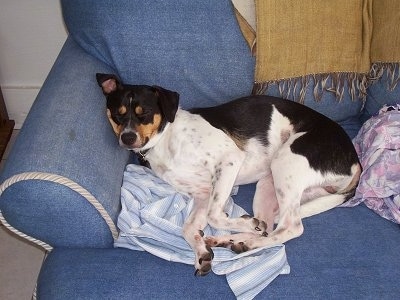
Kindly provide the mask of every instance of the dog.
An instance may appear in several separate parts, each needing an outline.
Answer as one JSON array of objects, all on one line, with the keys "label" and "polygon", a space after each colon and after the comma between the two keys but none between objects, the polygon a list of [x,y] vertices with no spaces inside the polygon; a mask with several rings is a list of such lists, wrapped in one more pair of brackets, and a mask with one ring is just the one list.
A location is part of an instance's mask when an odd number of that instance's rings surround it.
[{"label": "dog", "polygon": [[[136,153],[150,164],[153,171],[177,190],[194,197],[194,207],[183,227],[183,235],[195,254],[195,275],[203,276],[210,272],[213,255],[212,247],[225,247],[239,253],[259,247],[274,246],[300,236],[303,232],[302,219],[331,209],[345,202],[354,195],[362,169],[357,154],[349,137],[338,124],[321,114],[299,103],[269,96],[248,96],[214,107],[184,110],[179,107],[179,94],[158,86],[134,85],[123,84],[114,74],[97,74],[96,78],[107,100],[107,115],[121,146]],[[253,216],[246,215],[239,218],[229,218],[223,209],[234,185],[241,185],[256,182],[256,189],[253,201]],[[228,236],[204,236],[203,228],[208,224],[216,228],[238,232]]]}]

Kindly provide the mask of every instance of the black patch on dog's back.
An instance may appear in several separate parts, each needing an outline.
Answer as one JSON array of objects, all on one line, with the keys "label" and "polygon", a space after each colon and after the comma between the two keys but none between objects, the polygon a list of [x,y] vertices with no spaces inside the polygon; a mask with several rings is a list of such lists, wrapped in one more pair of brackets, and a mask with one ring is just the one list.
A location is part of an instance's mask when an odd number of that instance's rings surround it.
[{"label": "black patch on dog's back", "polygon": [[255,137],[265,145],[268,145],[267,136],[267,132],[270,126],[270,117],[273,109],[271,103],[265,101],[265,99],[257,97],[244,97],[218,106],[205,108],[195,108],[188,111],[194,114],[199,114],[213,126],[222,130],[225,132],[242,139],[247,140]]},{"label": "black patch on dog's back", "polygon": [[351,175],[351,166],[359,162],[357,154],[349,137],[339,125],[334,126],[331,123],[329,127],[324,123],[318,123],[315,127],[302,136],[295,140],[291,146],[292,152],[305,156],[308,160],[310,165],[313,169],[321,171],[323,174],[328,171],[340,174]]},{"label": "black patch on dog's back", "polygon": [[211,125],[233,135],[238,136],[244,139],[249,139],[255,137],[261,141],[264,145],[268,145],[267,136],[267,132],[270,127],[273,105],[280,113],[288,118],[293,126],[295,132],[305,132],[305,134],[294,141],[291,147],[292,152],[306,157],[309,161],[310,167],[323,173],[329,171],[341,174],[350,175],[351,166],[358,162],[358,157],[356,152],[350,139],[346,133],[338,124],[327,117],[299,103],[274,97],[261,95],[245,97],[215,107],[203,108],[197,108],[190,110],[191,113],[198,114],[208,121]]},{"label": "black patch on dog's back", "polygon": [[291,147],[292,152],[306,157],[312,169],[320,171],[324,174],[328,171],[340,174],[351,175],[351,166],[359,162],[358,157],[351,140],[347,134],[341,126],[327,117],[305,106],[295,102],[280,101],[280,103],[274,104],[278,111],[289,118],[294,126],[295,132],[307,132],[294,141]]}]

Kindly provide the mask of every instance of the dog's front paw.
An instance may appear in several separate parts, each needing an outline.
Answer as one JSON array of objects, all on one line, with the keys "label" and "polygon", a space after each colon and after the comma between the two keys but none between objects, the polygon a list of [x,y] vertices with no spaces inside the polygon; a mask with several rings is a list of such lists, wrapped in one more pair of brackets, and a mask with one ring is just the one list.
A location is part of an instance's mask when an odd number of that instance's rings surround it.
[{"label": "dog's front paw", "polygon": [[209,236],[204,239],[207,247],[221,247],[229,249],[234,252],[239,254],[253,249],[258,246],[251,242],[255,239],[257,240],[259,239],[263,240],[269,238],[258,235],[254,235],[253,233],[237,233],[237,234],[221,236]]},{"label": "dog's front paw", "polygon": [[232,239],[220,239],[216,237],[208,237],[206,240],[206,244],[209,246],[217,247],[221,247],[229,249],[238,254],[245,252],[251,249],[247,246],[245,242],[238,242]]},{"label": "dog's front paw", "polygon": [[214,254],[211,248],[207,246],[207,248],[206,246],[207,252],[202,253],[197,256],[197,260],[195,266],[196,267],[195,276],[204,276],[208,274],[211,270],[211,265],[213,257],[214,259]]}]

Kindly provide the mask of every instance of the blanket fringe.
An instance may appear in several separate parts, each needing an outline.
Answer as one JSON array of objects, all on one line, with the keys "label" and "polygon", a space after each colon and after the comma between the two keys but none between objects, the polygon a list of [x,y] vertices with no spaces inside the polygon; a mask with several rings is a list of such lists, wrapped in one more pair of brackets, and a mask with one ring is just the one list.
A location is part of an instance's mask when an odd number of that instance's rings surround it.
[{"label": "blanket fringe", "polygon": [[340,73],[318,74],[313,74],[289,79],[275,80],[264,82],[255,82],[253,86],[252,95],[258,95],[267,93],[269,89],[275,86],[278,88],[279,93],[282,98],[289,99],[302,103],[304,103],[310,84],[314,84],[313,97],[317,102],[321,100],[325,92],[334,93],[339,103],[342,99],[347,89],[353,101],[358,100],[366,101],[367,87],[376,82],[386,75],[387,79],[387,87],[388,91],[393,91],[398,85],[400,81],[400,63],[391,63],[377,62],[372,64],[369,74],[351,73]]},{"label": "blanket fringe", "polygon": [[330,92],[335,94],[336,98],[340,103],[347,89],[353,101],[358,100],[366,101],[367,90],[369,83],[369,74],[351,73],[330,73],[328,74],[314,74],[288,79],[268,81],[269,82],[255,82],[253,86],[252,94],[255,95],[265,94],[271,86],[277,86],[279,93],[282,98],[289,99],[302,103],[304,103],[310,84],[314,84],[313,96],[316,101],[320,101],[322,99],[324,92]]},{"label": "blanket fringe", "polygon": [[384,75],[384,74],[386,70],[386,75],[388,79],[387,84],[387,88],[389,91],[393,91],[397,86],[400,80],[400,63],[390,63],[378,62],[372,64],[369,76],[369,79],[371,83],[372,84],[376,82]]}]

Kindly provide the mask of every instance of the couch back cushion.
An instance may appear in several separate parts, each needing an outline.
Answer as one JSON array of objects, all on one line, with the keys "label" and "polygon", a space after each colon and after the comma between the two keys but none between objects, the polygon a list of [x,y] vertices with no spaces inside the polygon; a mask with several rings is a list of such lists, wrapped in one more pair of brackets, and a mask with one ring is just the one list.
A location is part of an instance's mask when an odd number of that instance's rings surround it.
[{"label": "couch back cushion", "polygon": [[[61,0],[66,25],[71,35],[84,50],[113,68],[124,83],[158,85],[180,93],[180,103],[183,108],[214,105],[239,97],[249,95],[253,89],[255,60],[251,54],[237,22],[231,0],[203,0],[199,1],[177,0],[121,0],[117,1],[105,0]],[[355,136],[360,126],[359,115],[362,105],[361,100],[352,100],[346,86],[343,99],[338,101],[334,93],[326,92],[318,102],[314,97],[315,83],[309,83],[307,89],[304,104],[322,113],[341,124],[350,136]],[[285,97],[276,86],[267,91],[271,95]]]},{"label": "couch back cushion", "polygon": [[122,0],[118,1],[100,0],[66,0],[62,2],[63,13],[66,25],[73,38],[88,52],[115,69],[122,80],[127,83],[157,85],[179,92],[182,107],[213,105],[237,97],[246,95],[251,92],[253,81],[254,60],[239,29],[230,0],[206,0],[198,1],[176,0]]}]

